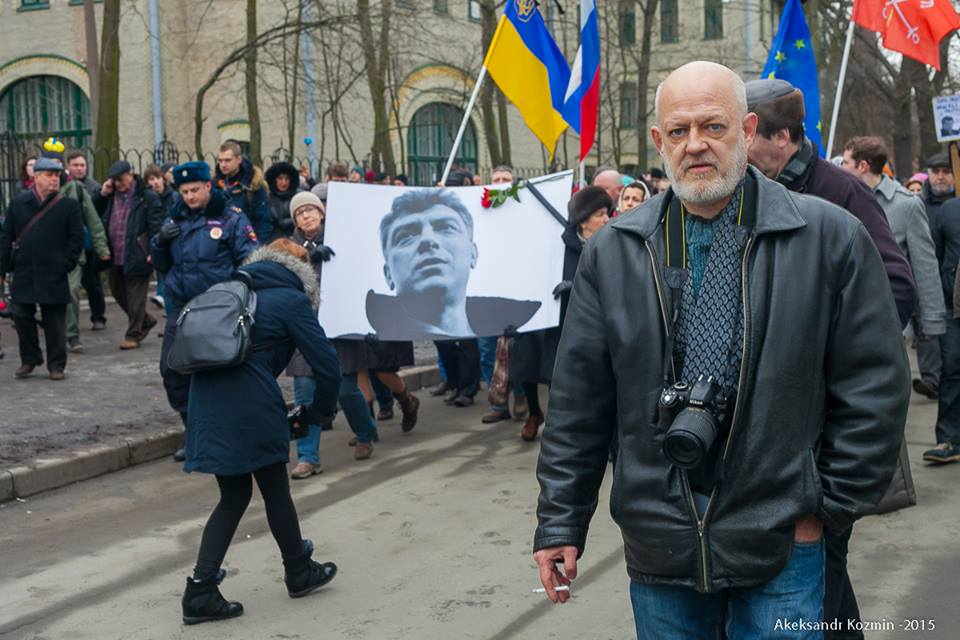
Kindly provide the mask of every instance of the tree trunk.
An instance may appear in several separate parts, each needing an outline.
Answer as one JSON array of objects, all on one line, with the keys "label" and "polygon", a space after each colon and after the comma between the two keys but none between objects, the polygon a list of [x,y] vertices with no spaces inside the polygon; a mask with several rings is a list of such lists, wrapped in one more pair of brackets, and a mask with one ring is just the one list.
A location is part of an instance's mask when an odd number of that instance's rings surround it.
[{"label": "tree trunk", "polygon": [[94,160],[96,178],[102,181],[106,179],[108,168],[119,156],[119,79],[120,57],[119,36],[120,0],[104,0],[101,38],[101,57],[98,74],[99,90],[97,109],[97,127],[95,131],[94,145],[97,150]]},{"label": "tree trunk", "polygon": [[501,159],[502,163],[507,165],[512,166],[511,149],[511,145],[508,120],[507,103],[505,95],[497,87],[495,91],[497,102],[498,116],[500,139],[500,145]]},{"label": "tree trunk", "polygon": [[[492,168],[503,163],[498,136],[497,123],[494,114],[493,104],[495,84],[492,79],[487,79],[482,88],[480,96],[480,101],[484,133],[486,139],[490,157],[490,161]],[[481,13],[481,50],[484,56],[489,49],[497,24],[495,1],[491,0],[484,0],[480,3]]]},{"label": "tree trunk", "polygon": [[[257,95],[257,47],[251,46],[244,57],[245,63],[245,88],[250,134],[250,145],[249,156],[254,163],[262,162],[261,133],[260,119]],[[246,17],[246,34],[248,44],[257,39],[257,0],[247,0]]]},{"label": "tree trunk", "polygon": [[86,64],[89,80],[90,104],[95,106],[91,110],[92,130],[97,131],[99,96],[99,74],[100,60],[98,47],[96,18],[93,0],[84,0],[84,21],[86,56]]},{"label": "tree trunk", "polygon": [[646,133],[648,126],[648,115],[651,111],[647,107],[649,88],[649,75],[651,64],[652,35],[658,7],[658,0],[646,0],[645,4],[640,4],[643,20],[640,57],[637,67],[637,114],[636,125],[637,147],[637,174],[643,173],[647,169],[648,145],[648,137]]},{"label": "tree trunk", "polygon": [[381,0],[381,24],[379,38],[375,38],[374,34],[369,0],[358,0],[357,7],[361,36],[361,43],[374,115],[374,136],[371,151],[371,168],[375,171],[384,171],[392,175],[395,173],[395,163],[389,133],[389,122],[386,101],[386,68],[387,58],[390,53],[390,16],[392,0]]}]

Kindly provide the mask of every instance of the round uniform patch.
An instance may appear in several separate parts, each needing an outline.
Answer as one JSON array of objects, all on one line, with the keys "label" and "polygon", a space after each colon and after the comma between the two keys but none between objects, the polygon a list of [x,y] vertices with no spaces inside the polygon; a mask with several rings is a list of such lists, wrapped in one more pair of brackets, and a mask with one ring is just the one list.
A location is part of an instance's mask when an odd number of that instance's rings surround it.
[{"label": "round uniform patch", "polygon": [[215,240],[219,240],[223,234],[223,230],[219,227],[215,227],[210,230],[210,237]]}]

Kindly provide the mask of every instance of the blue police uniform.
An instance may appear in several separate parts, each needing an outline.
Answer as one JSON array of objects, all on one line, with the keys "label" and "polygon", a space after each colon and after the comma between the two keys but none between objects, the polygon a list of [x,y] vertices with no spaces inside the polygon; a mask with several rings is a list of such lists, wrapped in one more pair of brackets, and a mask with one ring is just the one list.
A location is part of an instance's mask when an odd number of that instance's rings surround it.
[{"label": "blue police uniform", "polygon": [[246,216],[238,209],[228,203],[227,198],[219,189],[212,189],[210,202],[203,211],[191,211],[183,200],[177,201],[164,224],[176,223],[180,228],[180,234],[163,247],[154,236],[151,241],[151,254],[154,266],[163,274],[165,294],[173,302],[164,331],[160,368],[170,405],[183,416],[186,412],[190,378],[167,368],[166,357],[176,331],[176,321],[182,307],[193,297],[205,291],[214,284],[229,279],[257,245],[257,237]]}]

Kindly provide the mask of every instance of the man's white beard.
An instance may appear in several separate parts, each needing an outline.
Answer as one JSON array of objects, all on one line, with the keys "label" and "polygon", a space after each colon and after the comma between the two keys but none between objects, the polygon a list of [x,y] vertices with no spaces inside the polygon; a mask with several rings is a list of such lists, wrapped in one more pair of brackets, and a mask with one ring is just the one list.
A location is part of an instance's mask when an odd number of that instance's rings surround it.
[{"label": "man's white beard", "polygon": [[683,181],[675,174],[667,158],[663,158],[665,171],[674,191],[684,203],[696,205],[709,205],[732,195],[745,175],[748,159],[747,147],[745,138],[742,134],[738,140],[733,165],[728,172],[719,174],[716,178],[709,181],[705,178],[694,178]]}]

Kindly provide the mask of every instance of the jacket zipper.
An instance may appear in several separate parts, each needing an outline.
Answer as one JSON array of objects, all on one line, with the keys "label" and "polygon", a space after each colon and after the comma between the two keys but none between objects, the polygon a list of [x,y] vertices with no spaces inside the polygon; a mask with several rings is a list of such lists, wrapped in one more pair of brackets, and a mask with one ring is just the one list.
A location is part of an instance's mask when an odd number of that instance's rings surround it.
[{"label": "jacket zipper", "polygon": [[[741,407],[739,390],[743,388],[749,355],[749,308],[748,265],[750,253],[755,236],[751,234],[745,247],[742,261],[741,282],[744,326],[743,331],[743,350],[737,388],[738,392],[731,421],[730,432],[727,437],[727,442],[721,460],[721,464],[725,463],[727,459]],[[708,565],[708,559],[705,536],[706,523],[712,511],[716,494],[716,486],[712,490],[703,517],[699,517],[687,474],[683,472],[683,478],[686,486],[689,503],[696,520],[701,556],[702,576],[702,585],[705,593],[710,592]]]},{"label": "jacket zipper", "polygon": [[[665,333],[668,338],[671,333],[671,325],[667,311],[665,298],[663,293],[659,270],[659,264],[656,258],[655,252],[650,242],[645,240],[644,243],[651,260],[654,277]],[[673,358],[671,358],[671,368],[672,380],[676,382],[676,372],[674,368]]]}]

